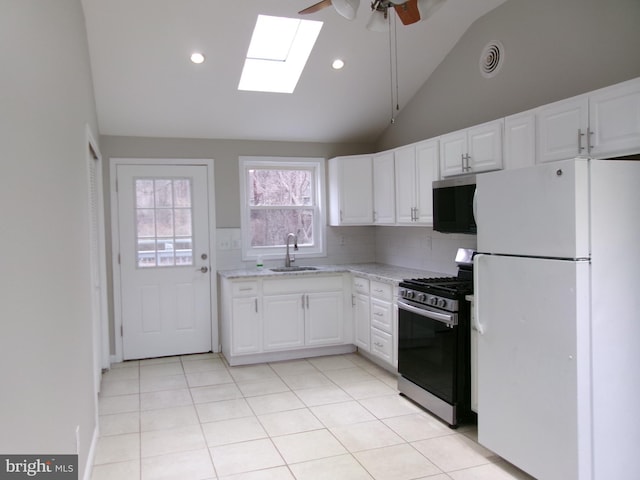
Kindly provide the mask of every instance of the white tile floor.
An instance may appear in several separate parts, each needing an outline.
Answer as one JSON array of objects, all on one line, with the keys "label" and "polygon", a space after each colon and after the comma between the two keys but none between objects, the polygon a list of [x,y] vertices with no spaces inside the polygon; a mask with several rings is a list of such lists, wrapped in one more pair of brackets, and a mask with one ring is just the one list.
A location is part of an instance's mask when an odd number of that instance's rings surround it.
[{"label": "white tile floor", "polygon": [[395,376],[356,354],[333,356],[230,368],[217,353],[127,362],[116,365],[103,377],[100,405],[100,437],[96,452],[92,480],[114,479],[157,480],[163,479],[192,480],[227,479],[232,480],[285,480],[348,479],[407,480],[412,479],[449,480],[491,479],[498,480],[531,478],[477,444],[475,427],[449,428],[397,394]]}]

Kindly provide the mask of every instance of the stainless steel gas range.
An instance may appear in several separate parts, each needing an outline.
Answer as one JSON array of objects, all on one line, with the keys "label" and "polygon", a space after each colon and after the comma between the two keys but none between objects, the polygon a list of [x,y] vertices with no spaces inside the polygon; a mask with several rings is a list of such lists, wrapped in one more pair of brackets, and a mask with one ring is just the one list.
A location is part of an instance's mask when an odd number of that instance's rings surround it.
[{"label": "stainless steel gas range", "polygon": [[472,417],[470,406],[470,307],[464,297],[473,291],[473,250],[459,249],[456,258],[459,275],[450,277],[407,279],[399,284],[398,313],[398,369],[399,373],[398,388],[400,392],[446,422],[451,427],[456,428],[460,422]]}]

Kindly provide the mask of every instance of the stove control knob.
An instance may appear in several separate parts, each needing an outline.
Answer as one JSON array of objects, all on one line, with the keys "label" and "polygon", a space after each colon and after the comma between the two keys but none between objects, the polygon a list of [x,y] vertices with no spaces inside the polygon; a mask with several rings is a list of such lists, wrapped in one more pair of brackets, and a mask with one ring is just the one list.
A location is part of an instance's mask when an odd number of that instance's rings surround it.
[{"label": "stove control knob", "polygon": [[418,296],[417,300],[424,303],[426,301],[427,295],[424,293],[420,293]]},{"label": "stove control knob", "polygon": [[438,299],[435,297],[431,297],[428,303],[431,305],[436,306],[437,304]]},{"label": "stove control knob", "polygon": [[412,291],[406,291],[404,297],[408,299],[413,299],[414,297],[414,292]]},{"label": "stove control knob", "polygon": [[442,308],[446,307],[447,303],[447,301],[446,300],[441,298],[441,299],[438,300],[437,305],[437,306]]}]

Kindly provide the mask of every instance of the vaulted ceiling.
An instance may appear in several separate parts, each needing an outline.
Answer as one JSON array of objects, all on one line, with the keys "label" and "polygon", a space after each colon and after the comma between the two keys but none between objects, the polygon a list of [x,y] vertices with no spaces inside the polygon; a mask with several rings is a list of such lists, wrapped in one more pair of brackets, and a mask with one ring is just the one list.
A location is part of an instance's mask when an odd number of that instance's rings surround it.
[{"label": "vaulted ceiling", "polygon": [[[369,0],[361,0],[355,21],[348,21],[330,7],[303,17],[297,14],[316,0],[82,0],[85,13],[100,133],[106,135],[324,142],[373,142],[389,124],[393,116],[407,104],[474,21],[506,0],[448,0],[429,19],[405,26],[392,18],[391,34],[366,30],[371,11]],[[318,40],[293,94],[238,91],[237,87],[253,29],[259,14],[305,18],[324,22]],[[207,60],[198,66],[188,59],[193,51],[203,52]],[[345,68],[333,71],[331,63],[336,58],[344,59]]]}]

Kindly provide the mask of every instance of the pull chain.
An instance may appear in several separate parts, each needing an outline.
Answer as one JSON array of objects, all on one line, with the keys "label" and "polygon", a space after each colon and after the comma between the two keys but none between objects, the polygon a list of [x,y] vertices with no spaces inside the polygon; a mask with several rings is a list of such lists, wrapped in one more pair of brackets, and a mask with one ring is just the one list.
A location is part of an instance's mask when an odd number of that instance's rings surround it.
[{"label": "pull chain", "polygon": [[[389,36],[390,84],[391,114],[391,124],[395,124],[394,102],[395,104],[395,111],[399,111],[399,97],[398,74],[398,58],[397,35],[397,27],[395,15],[393,15],[393,23],[391,20],[391,14],[388,19],[389,23]],[[394,79],[395,81],[395,103],[394,100]],[[393,30],[391,25],[391,24],[393,24]]]}]

